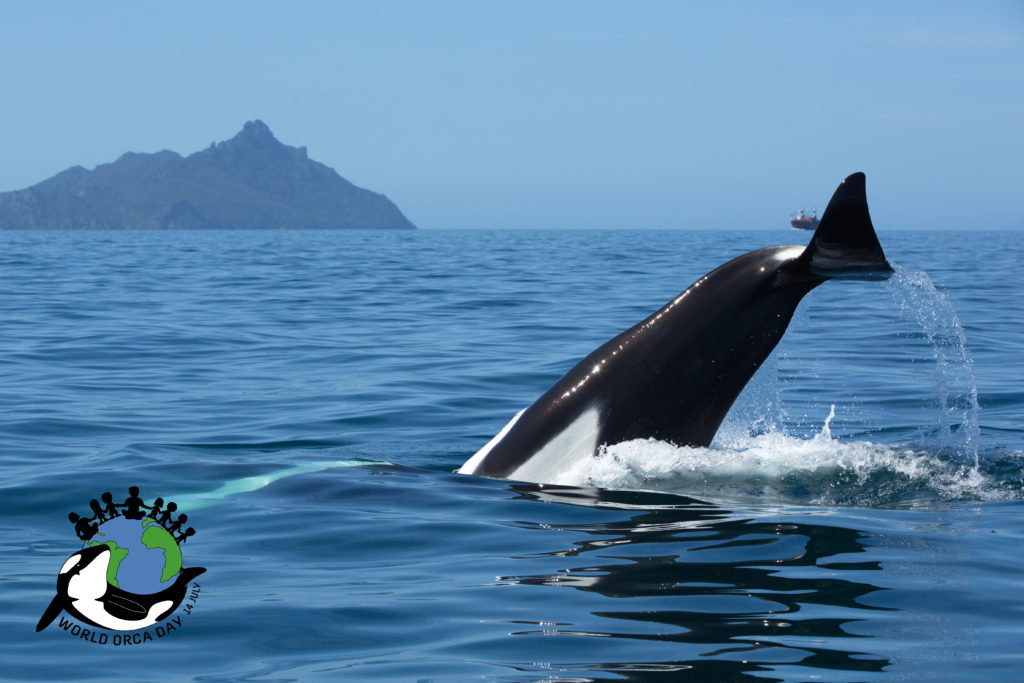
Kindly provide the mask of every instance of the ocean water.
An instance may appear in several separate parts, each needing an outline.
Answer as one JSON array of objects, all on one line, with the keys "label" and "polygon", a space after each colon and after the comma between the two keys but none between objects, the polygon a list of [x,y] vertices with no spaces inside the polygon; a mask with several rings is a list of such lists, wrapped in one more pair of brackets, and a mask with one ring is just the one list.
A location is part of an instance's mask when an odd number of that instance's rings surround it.
[{"label": "ocean water", "polygon": [[[797,231],[0,232],[0,677],[10,680],[109,680],[114,673],[139,681],[678,681],[1015,680],[1024,666],[1024,422],[1024,299],[1020,274],[1022,232],[918,232],[887,230],[879,216],[879,237],[898,274],[888,282],[828,282],[806,297],[780,346],[743,393],[710,449],[689,449],[647,440],[612,446],[556,483],[527,484],[454,474],[459,465],[591,349],[652,312],[708,270],[755,247],[806,242]],[[197,533],[181,545],[185,565],[207,568],[163,632],[102,643],[69,621],[35,632],[65,559],[82,546],[68,517],[108,490],[120,502],[134,484],[145,500],[175,501]]]}]

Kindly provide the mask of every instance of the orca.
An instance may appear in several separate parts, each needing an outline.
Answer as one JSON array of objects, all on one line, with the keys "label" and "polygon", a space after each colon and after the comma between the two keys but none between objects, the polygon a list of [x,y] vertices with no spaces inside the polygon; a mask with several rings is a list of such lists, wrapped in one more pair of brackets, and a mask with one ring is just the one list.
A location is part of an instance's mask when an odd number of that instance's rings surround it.
[{"label": "orca", "polygon": [[830,279],[887,279],[893,272],[877,239],[868,210],[863,172],[849,175],[836,189],[808,245],[761,248],[736,258],[705,275],[651,316],[600,346],[560,379],[530,407],[522,411],[459,469],[460,473],[549,484],[579,460],[595,456],[601,447],[636,439],[652,438],[681,446],[708,447],[735,399],[782,337],[801,299],[811,290]]},{"label": "orca", "polygon": [[110,559],[110,547],[104,543],[75,552],[66,560],[59,573],[57,583],[57,593],[37,623],[36,632],[43,631],[63,610],[84,623],[111,630],[129,631],[152,626],[167,616],[180,605],[192,580],[206,570],[201,567],[183,568],[172,586],[153,594],[138,594],[127,592],[109,584],[106,575]]}]

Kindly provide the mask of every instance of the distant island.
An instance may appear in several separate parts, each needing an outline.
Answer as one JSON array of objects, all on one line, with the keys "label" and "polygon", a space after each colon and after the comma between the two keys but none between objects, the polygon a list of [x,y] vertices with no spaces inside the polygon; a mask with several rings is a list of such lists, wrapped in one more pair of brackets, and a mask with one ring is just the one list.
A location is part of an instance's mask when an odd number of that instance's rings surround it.
[{"label": "distant island", "polygon": [[0,194],[0,229],[412,229],[416,228],[387,197],[353,185],[330,167],[309,159],[305,147],[291,147],[280,143],[262,121],[249,121],[235,137],[185,157],[175,152],[125,153],[113,163],[100,165],[91,171],[77,165],[27,189]]}]

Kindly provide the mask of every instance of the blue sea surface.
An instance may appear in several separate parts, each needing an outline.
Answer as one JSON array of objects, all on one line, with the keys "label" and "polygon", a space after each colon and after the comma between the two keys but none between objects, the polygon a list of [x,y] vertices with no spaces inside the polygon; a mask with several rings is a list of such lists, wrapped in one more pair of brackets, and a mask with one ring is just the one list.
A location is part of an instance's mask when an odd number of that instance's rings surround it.
[{"label": "blue sea surface", "polygon": [[[21,681],[107,681],[115,674],[151,681],[727,681],[1016,680],[1024,666],[1024,293],[1021,288],[1024,234],[1010,231],[919,232],[887,230],[878,218],[880,241],[898,272],[889,282],[828,282],[807,295],[781,344],[741,396],[711,448],[697,449],[650,441],[614,445],[557,483],[529,484],[458,475],[455,469],[598,344],[640,320],[720,263],[757,247],[806,242],[810,234],[793,231],[170,231],[0,231],[0,677]],[[184,567],[203,566],[198,595],[177,609],[177,628],[117,646],[55,622],[38,634],[34,626],[54,596],[57,572],[81,543],[67,517],[107,491],[122,501],[134,484],[146,501],[175,501],[197,532],[182,545]]]}]

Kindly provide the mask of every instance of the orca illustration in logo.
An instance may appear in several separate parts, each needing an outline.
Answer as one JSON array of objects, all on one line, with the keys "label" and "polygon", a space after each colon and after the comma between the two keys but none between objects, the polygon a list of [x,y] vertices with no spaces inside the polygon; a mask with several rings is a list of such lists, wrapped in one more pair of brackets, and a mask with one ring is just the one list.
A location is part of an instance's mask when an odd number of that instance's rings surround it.
[{"label": "orca illustration in logo", "polygon": [[106,579],[110,558],[110,548],[105,544],[90,547],[75,553],[68,558],[61,569],[57,582],[57,593],[38,622],[36,631],[44,630],[63,610],[82,622],[106,629],[123,631],[144,628],[156,624],[174,611],[184,599],[190,582],[206,570],[200,567],[183,569],[170,587],[154,594],[137,594],[124,591],[109,584]]},{"label": "orca illustration in logo", "polygon": [[[96,498],[89,503],[94,515],[87,519],[73,512],[67,516],[85,547],[67,557],[58,575],[56,594],[37,623],[36,630],[41,632],[63,612],[86,624],[113,631],[130,631],[153,626],[173,613],[185,599],[191,582],[206,570],[200,567],[183,568],[180,546],[196,533],[193,527],[181,528],[189,517],[181,513],[175,521],[170,514],[178,508],[172,501],[163,509],[163,500],[158,498],[153,505],[147,505],[139,496],[139,487],[132,486],[124,503],[115,503],[110,492],[103,493],[104,506]],[[193,600],[199,589],[197,583],[193,588]]]},{"label": "orca illustration in logo", "polygon": [[550,483],[579,460],[594,456],[600,447],[640,438],[652,438],[683,446],[708,446],[736,397],[779,342],[803,296],[828,279],[886,279],[892,274],[871,223],[866,198],[864,173],[856,173],[845,179],[834,193],[808,246],[784,246],[759,249],[734,259],[707,274],[651,316],[596,349],[529,407],[515,416],[505,428],[460,468],[460,473]]}]

